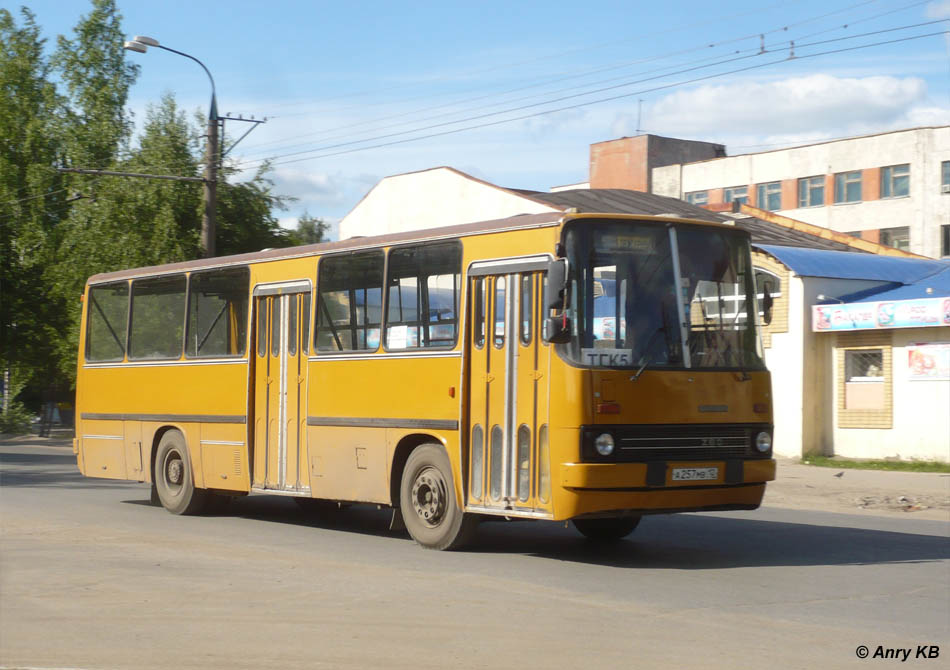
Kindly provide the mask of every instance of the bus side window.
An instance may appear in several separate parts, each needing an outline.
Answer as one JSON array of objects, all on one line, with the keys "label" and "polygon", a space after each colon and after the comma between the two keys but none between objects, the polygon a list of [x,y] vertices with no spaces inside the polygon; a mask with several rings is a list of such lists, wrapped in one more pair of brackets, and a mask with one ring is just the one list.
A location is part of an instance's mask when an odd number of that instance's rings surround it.
[{"label": "bus side window", "polygon": [[86,360],[91,362],[120,361],[125,357],[129,300],[129,282],[124,282],[91,287],[89,293],[85,350]]},{"label": "bus side window", "polygon": [[378,349],[382,310],[381,301],[384,258],[382,250],[326,257],[320,260],[318,268],[316,319],[314,338],[315,349],[319,352],[333,352],[359,350],[374,350]]},{"label": "bus side window", "polygon": [[461,247],[458,243],[438,243],[390,250],[387,281],[387,317],[385,341],[387,349],[408,349],[432,347],[451,347],[455,345],[458,331],[458,312],[460,287]]},{"label": "bus side window", "polygon": [[264,358],[267,354],[268,349],[267,342],[267,311],[268,299],[265,297],[259,297],[257,300],[257,352],[258,356]]},{"label": "bus side window", "polygon": [[129,344],[129,360],[158,359],[178,359],[182,354],[186,304],[185,297],[187,279],[184,274],[133,280]]},{"label": "bus side window", "polygon": [[533,275],[523,275],[521,279],[521,294],[520,298],[521,302],[520,339],[523,345],[530,345],[532,336],[532,315]]},{"label": "bus side window", "polygon": [[493,319],[493,344],[496,348],[500,348],[504,347],[505,335],[506,303],[506,278],[502,276],[495,279],[495,285]]},{"label": "bus side window", "polygon": [[243,356],[246,350],[249,270],[244,267],[192,273],[189,279],[189,301],[186,343],[186,357]]},{"label": "bus side window", "polygon": [[486,279],[479,277],[473,282],[473,315],[474,345],[478,348],[484,347],[485,339],[486,294]]}]

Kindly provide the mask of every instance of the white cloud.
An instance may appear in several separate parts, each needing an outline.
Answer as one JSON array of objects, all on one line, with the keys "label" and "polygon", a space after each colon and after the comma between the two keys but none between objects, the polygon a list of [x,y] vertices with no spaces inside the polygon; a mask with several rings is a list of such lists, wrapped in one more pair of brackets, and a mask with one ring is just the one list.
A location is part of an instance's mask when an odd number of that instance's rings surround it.
[{"label": "white cloud", "polygon": [[[907,120],[910,110],[925,104],[927,93],[926,82],[916,77],[874,76],[848,79],[823,73],[766,82],[748,82],[702,87],[673,93],[644,108],[643,126],[648,132],[683,137],[692,137],[712,140],[739,135],[754,135],[758,137],[839,136],[886,127]],[[615,134],[631,134],[636,122],[635,114],[618,115],[612,127]]]},{"label": "white cloud", "polygon": [[926,17],[933,19],[941,19],[950,18],[950,0],[939,0],[936,2],[932,2],[927,5],[926,12]]}]

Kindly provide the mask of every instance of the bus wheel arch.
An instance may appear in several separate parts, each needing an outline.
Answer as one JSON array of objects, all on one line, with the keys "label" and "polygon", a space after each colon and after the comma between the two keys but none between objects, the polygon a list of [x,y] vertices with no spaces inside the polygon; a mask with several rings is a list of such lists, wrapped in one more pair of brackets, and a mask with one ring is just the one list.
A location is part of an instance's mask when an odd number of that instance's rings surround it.
[{"label": "bus wheel arch", "polygon": [[398,500],[404,524],[415,541],[426,548],[439,550],[460,548],[471,539],[479,521],[474,515],[465,514],[458,502],[450,460],[445,445],[428,438],[404,451],[397,450],[397,454],[409,453],[400,467],[399,492],[393,503]]},{"label": "bus wheel arch", "polygon": [[151,461],[152,465],[153,488],[158,501],[168,512],[178,515],[190,515],[199,513],[204,507],[207,501],[208,494],[206,490],[197,488],[194,483],[194,473],[187,442],[182,432],[175,427],[167,427],[156,432],[156,443]]},{"label": "bus wheel arch", "polygon": [[427,434],[411,434],[402,437],[393,452],[390,474],[390,499],[393,507],[400,507],[400,486],[406,463],[413,450],[426,443],[437,444],[442,442],[435,437]]}]

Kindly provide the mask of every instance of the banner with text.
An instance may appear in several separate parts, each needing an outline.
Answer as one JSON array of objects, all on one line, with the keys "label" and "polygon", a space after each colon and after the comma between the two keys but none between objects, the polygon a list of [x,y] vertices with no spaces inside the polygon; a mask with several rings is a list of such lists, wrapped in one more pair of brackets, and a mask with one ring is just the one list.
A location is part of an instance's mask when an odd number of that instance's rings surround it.
[{"label": "banner with text", "polygon": [[950,326],[950,298],[940,297],[908,300],[852,303],[813,306],[813,332],[855,330]]}]

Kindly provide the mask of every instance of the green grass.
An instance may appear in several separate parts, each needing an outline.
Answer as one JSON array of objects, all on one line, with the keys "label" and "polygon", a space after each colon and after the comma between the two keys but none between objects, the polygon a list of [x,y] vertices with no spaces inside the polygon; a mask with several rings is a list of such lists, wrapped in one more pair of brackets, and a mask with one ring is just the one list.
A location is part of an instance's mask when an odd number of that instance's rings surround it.
[{"label": "green grass", "polygon": [[950,464],[937,461],[923,461],[869,460],[849,459],[821,456],[812,456],[801,459],[802,464],[829,468],[897,471],[945,473],[950,473]]}]

